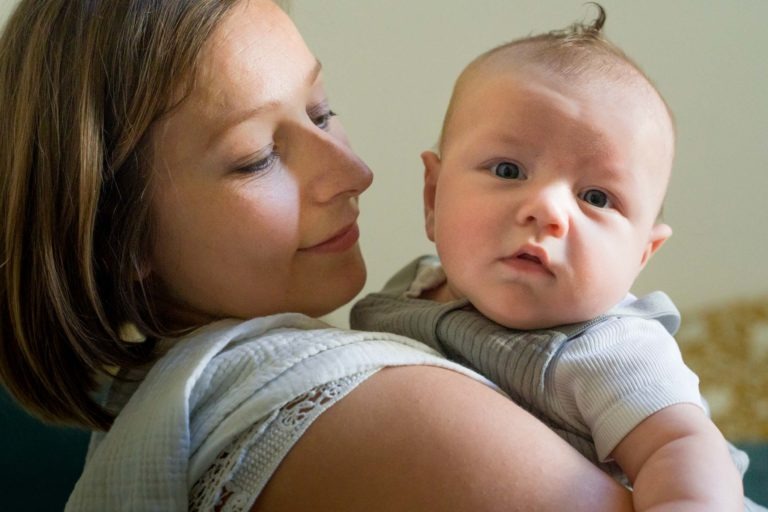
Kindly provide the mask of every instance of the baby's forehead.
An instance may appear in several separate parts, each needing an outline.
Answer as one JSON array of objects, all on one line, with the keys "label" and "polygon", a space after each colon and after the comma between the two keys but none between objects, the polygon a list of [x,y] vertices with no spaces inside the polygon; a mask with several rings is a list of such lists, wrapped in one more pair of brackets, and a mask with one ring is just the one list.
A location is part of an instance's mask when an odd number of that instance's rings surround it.
[{"label": "baby's forehead", "polygon": [[[456,92],[453,104],[444,128],[442,151],[450,151],[452,144],[467,145],[469,140],[516,140],[516,146],[538,147],[557,134],[565,134],[577,145],[574,155],[608,167],[635,155],[640,148],[657,172],[648,172],[648,178],[666,188],[674,154],[674,129],[665,104],[653,86],[640,75],[619,77],[582,73],[575,77],[533,63],[483,62],[469,68]],[[617,169],[625,168],[618,163]],[[504,112],[501,122],[500,112]]]},{"label": "baby's forehead", "polygon": [[610,94],[614,98],[625,97],[626,101],[639,103],[657,101],[663,104],[664,101],[652,83],[640,72],[630,64],[619,60],[615,56],[597,57],[592,60],[581,60],[573,63],[548,60],[538,60],[525,53],[521,54],[513,49],[497,52],[475,61],[466,68],[457,82],[456,92],[460,93],[494,77],[506,77],[522,82],[546,82],[558,86],[559,89],[575,93],[597,91]]},{"label": "baby's forehead", "polygon": [[632,80],[636,79],[646,82],[650,85],[650,81],[640,68],[620,50],[605,40],[591,40],[569,43],[547,39],[532,38],[517,41],[495,48],[479,56],[466,67],[465,71],[470,73],[474,70],[489,69],[503,70],[532,68],[546,70],[550,72],[573,80],[588,79],[594,77],[613,81]]},{"label": "baby's forehead", "polygon": [[[510,90],[524,91],[526,87],[535,88],[539,85],[557,93],[549,95],[553,103],[573,99],[591,104],[595,109],[612,110],[617,116],[639,112],[656,123],[662,131],[668,133],[671,146],[674,146],[675,132],[672,115],[661,95],[645,75],[628,63],[615,62],[610,65],[598,62],[591,67],[583,65],[575,67],[553,66],[547,61],[533,60],[530,55],[511,49],[506,49],[480,58],[469,65],[458,79],[444,125],[444,133],[450,129],[452,117],[466,105],[481,100],[489,84],[509,84]],[[527,102],[526,94],[506,94],[504,102]],[[538,95],[538,100],[545,101],[548,95]]]}]

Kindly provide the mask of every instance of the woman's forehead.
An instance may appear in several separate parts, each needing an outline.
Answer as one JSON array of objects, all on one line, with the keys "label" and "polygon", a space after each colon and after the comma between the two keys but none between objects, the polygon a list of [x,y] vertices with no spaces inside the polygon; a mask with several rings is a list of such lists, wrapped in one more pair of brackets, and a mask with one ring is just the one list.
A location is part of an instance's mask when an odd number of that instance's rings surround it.
[{"label": "woman's forehead", "polygon": [[203,48],[198,61],[194,83],[190,93],[171,115],[168,125],[178,125],[184,132],[205,131],[199,135],[221,132],[236,119],[283,101],[297,89],[305,86],[307,78],[317,68],[317,61],[304,42],[290,18],[271,1],[261,0],[241,1],[222,21]]},{"label": "woman's forehead", "polygon": [[269,93],[270,86],[277,87],[291,80],[302,79],[307,72],[304,68],[314,66],[314,59],[290,18],[271,1],[261,0],[241,1],[221,23],[213,33],[201,52],[195,89],[198,95],[218,99],[222,93],[247,92],[254,95],[260,92]]}]

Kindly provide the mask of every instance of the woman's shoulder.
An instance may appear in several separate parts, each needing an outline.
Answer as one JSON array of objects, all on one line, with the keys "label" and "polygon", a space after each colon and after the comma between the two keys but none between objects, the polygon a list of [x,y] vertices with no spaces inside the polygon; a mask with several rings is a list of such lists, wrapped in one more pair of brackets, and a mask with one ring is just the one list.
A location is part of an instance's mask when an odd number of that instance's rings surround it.
[{"label": "woman's shoulder", "polygon": [[629,494],[580,455],[536,419],[484,384],[448,369],[426,366],[388,367],[372,376],[318,418],[285,458],[252,510],[298,510],[310,503],[316,511],[441,510],[463,511],[502,510],[630,510]]}]

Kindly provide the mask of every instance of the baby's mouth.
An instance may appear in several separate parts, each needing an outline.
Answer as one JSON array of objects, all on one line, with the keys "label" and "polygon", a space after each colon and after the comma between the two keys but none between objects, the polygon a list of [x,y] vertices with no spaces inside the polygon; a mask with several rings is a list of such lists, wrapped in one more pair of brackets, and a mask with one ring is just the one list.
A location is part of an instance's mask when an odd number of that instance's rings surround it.
[{"label": "baby's mouth", "polygon": [[535,263],[541,265],[542,263],[541,259],[538,257],[527,253],[524,253],[517,255],[516,258],[521,259]]},{"label": "baby's mouth", "polygon": [[550,264],[547,253],[541,248],[527,243],[525,246],[520,248],[517,252],[503,259],[509,264],[512,264],[521,271],[528,272],[540,273],[551,276],[555,275],[549,267]]}]

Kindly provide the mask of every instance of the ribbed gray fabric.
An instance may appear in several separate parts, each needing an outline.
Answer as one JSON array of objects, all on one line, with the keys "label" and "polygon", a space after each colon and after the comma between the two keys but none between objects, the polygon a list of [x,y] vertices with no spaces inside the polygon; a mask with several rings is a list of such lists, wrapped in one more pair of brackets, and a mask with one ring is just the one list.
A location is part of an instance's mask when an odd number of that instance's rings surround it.
[{"label": "ribbed gray fabric", "polygon": [[517,403],[533,414],[594,463],[615,477],[622,474],[616,464],[599,462],[591,436],[587,430],[578,430],[559,419],[544,398],[547,370],[566,341],[594,323],[567,326],[566,332],[552,331],[520,331],[518,336],[510,338],[508,329],[491,322],[479,313],[465,300],[442,304],[427,300],[400,298],[418,273],[419,260],[416,260],[391,279],[382,292],[371,294],[355,304],[351,311],[350,324],[353,329],[391,332],[417,339],[442,352],[452,359],[474,369],[498,385]]},{"label": "ribbed gray fabric", "polygon": [[[659,291],[634,301],[629,305],[615,308],[602,317],[583,323],[542,330],[520,331],[507,328],[493,322],[482,315],[466,300],[443,303],[403,296],[417,276],[423,258],[419,258],[403,269],[388,282],[382,292],[369,295],[354,305],[349,322],[354,329],[392,332],[417,339],[444,353],[450,358],[474,369],[498,385],[517,403],[540,419],[582,454],[611,475],[626,483],[623,473],[615,463],[603,463],[598,456],[590,428],[585,422],[562,416],[563,407],[554,391],[554,367],[566,345],[593,327],[601,328],[618,318],[632,317],[658,321],[669,335],[674,334],[679,326],[679,313],[667,296]],[[743,453],[734,453],[735,461],[743,473],[748,462]],[[685,391],[686,395],[694,395],[700,401],[695,376],[691,374],[694,384]]]}]

